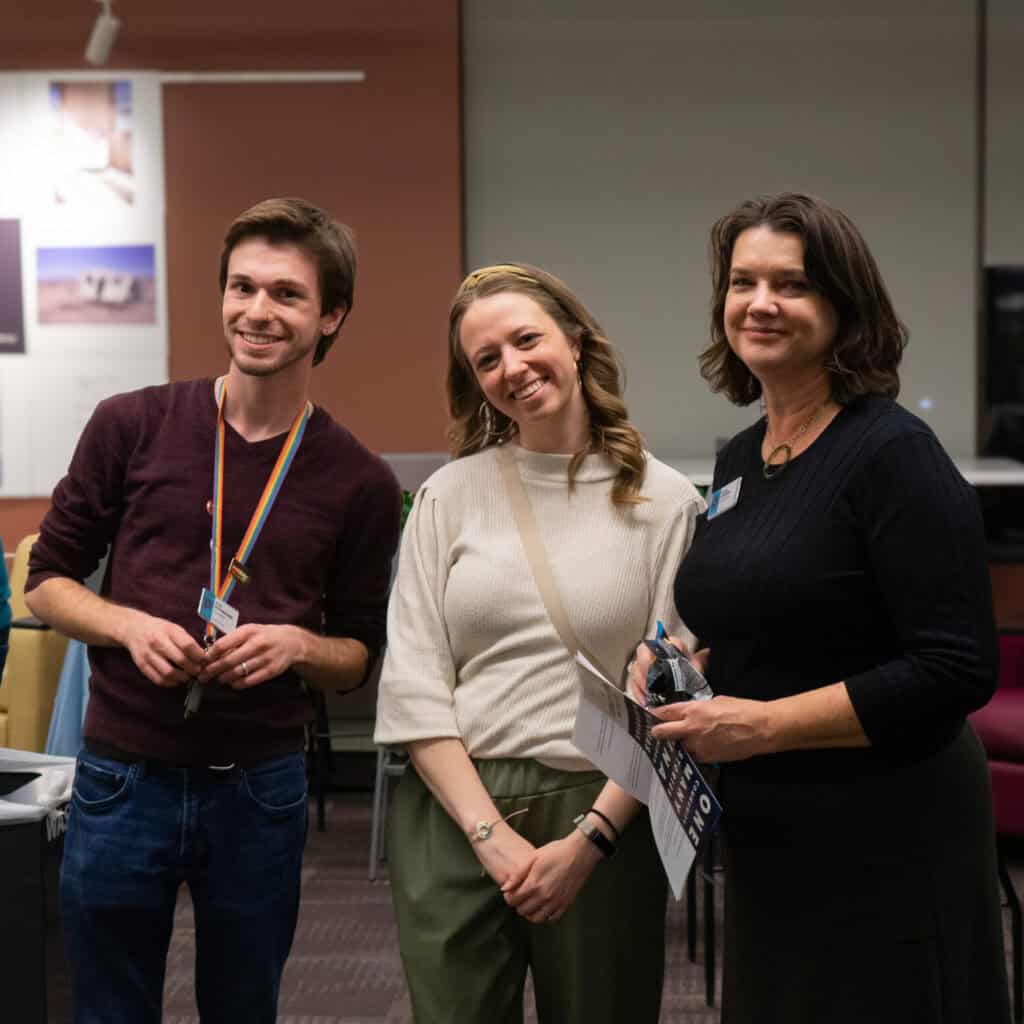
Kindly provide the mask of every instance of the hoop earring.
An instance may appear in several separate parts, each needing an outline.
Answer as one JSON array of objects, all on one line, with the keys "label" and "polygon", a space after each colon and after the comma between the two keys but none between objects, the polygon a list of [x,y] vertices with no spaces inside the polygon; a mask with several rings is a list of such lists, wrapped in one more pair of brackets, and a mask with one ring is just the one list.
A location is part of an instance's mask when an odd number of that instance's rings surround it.
[{"label": "hoop earring", "polygon": [[491,438],[495,431],[495,425],[493,412],[489,403],[484,399],[480,405],[478,412],[478,416],[482,422],[485,442]]},{"label": "hoop earring", "polygon": [[478,414],[483,424],[484,444],[499,443],[508,438],[516,429],[515,422],[511,419],[501,431],[497,429],[495,414],[491,405],[485,398],[479,407]]},{"label": "hoop earring", "polygon": [[835,349],[833,350],[825,361],[823,365],[826,370],[840,375],[847,372],[846,368],[842,365]]}]

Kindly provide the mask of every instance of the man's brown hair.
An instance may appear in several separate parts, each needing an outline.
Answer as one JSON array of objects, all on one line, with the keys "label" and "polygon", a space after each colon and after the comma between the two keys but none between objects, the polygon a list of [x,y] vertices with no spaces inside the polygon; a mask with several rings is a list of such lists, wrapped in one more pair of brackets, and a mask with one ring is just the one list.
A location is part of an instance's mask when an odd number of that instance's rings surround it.
[{"label": "man's brown hair", "polygon": [[258,203],[238,216],[230,226],[225,236],[220,263],[220,288],[223,295],[226,285],[231,252],[243,240],[252,237],[264,237],[272,244],[291,243],[307,251],[317,265],[321,295],[321,315],[343,308],[344,314],[335,331],[320,337],[314,354],[313,365],[319,364],[326,356],[353,304],[357,258],[353,232],[346,225],[332,220],[325,211],[301,198],[271,198]]}]

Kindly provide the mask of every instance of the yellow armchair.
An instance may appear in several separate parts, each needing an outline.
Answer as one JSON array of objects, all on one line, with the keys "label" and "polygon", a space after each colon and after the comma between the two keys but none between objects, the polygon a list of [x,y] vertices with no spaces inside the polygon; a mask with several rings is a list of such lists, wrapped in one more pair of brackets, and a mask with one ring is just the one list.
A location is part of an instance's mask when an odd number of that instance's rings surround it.
[{"label": "yellow armchair", "polygon": [[32,617],[24,602],[24,590],[28,569],[29,553],[37,535],[31,535],[19,541],[10,574],[12,621],[9,642],[9,651],[0,686],[0,746],[38,752],[44,752],[51,717],[67,645],[67,638],[45,626],[37,628],[18,624],[18,620]]}]

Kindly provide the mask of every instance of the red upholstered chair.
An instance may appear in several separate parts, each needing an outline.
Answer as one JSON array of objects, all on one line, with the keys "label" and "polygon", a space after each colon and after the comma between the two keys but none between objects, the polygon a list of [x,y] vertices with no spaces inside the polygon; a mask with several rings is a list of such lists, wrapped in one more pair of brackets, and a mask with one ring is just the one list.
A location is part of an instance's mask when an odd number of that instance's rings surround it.
[{"label": "red upholstered chair", "polygon": [[[970,717],[987,753],[992,783],[997,837],[1024,840],[1024,631],[1004,631],[1000,636],[1000,672],[998,688],[990,702]],[[1019,899],[1000,852],[999,866],[1000,878],[1011,913],[1013,954],[1014,1020],[1019,1024],[1024,1020],[1024,953],[1022,937],[1022,913]]]}]

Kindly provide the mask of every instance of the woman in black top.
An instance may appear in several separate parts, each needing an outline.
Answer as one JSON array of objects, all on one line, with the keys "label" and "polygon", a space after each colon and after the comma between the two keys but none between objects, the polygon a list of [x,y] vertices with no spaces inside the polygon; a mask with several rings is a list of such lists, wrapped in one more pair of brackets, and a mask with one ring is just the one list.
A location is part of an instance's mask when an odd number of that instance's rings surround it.
[{"label": "woman in black top", "polygon": [[[805,195],[786,194],[745,203],[712,230],[713,274],[712,345],[701,355],[701,371],[712,387],[742,406],[762,399],[766,416],[728,442],[717,458],[709,510],[677,575],[676,600],[681,617],[709,651],[701,656],[715,699],[663,707],[659,738],[681,738],[699,760],[720,763],[727,887],[723,1022],[833,1023],[874,1021],[999,1024],[1009,1020],[988,776],[984,753],[964,716],[987,701],[996,683],[997,644],[978,502],[926,424],[896,405],[897,368],[907,339],[873,259],[857,229],[841,212]],[[633,684],[641,680],[649,656],[639,653]]]}]

